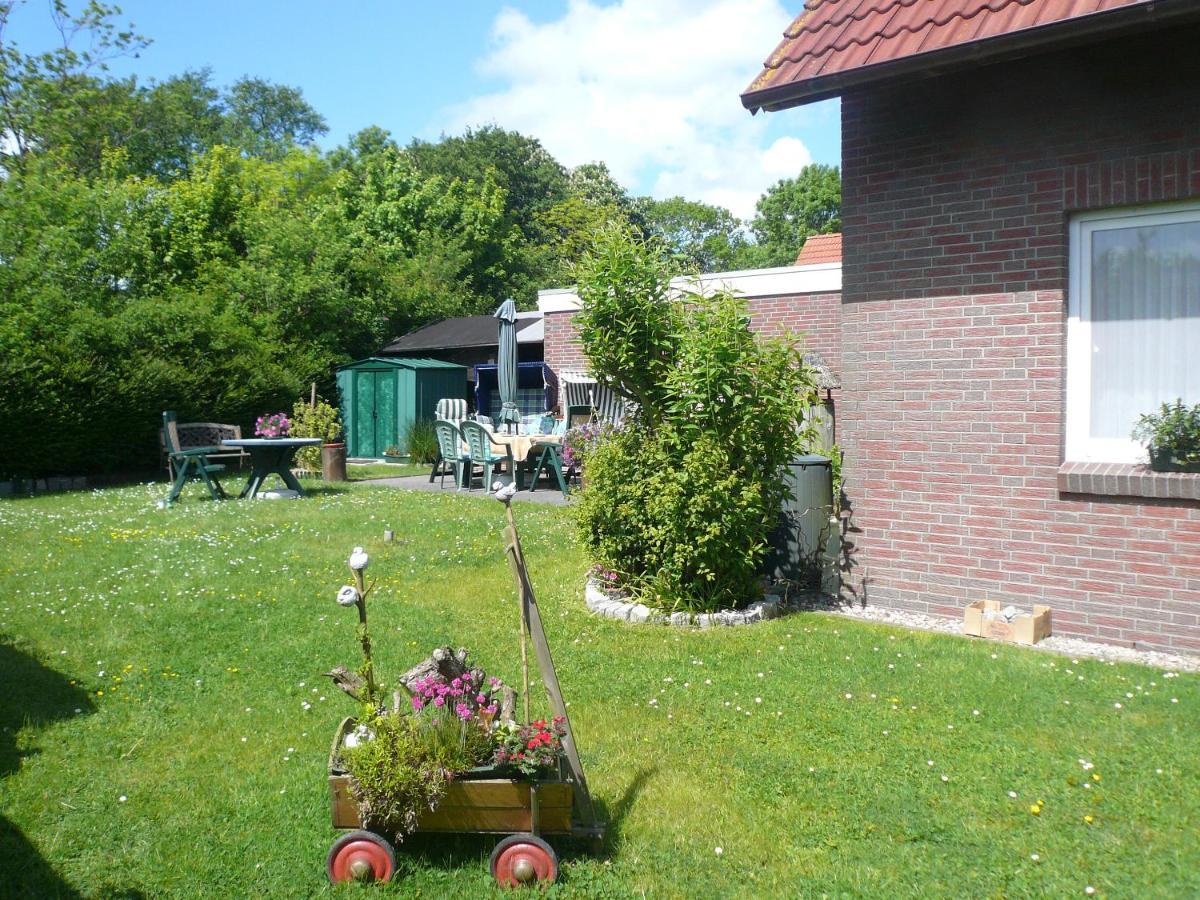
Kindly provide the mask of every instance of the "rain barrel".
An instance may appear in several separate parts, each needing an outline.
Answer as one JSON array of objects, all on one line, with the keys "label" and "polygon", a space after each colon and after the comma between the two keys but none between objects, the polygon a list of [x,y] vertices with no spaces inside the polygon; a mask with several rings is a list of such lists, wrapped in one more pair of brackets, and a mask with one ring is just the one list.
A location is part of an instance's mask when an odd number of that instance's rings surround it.
[{"label": "rain barrel", "polygon": [[766,560],[766,575],[772,579],[786,581],[808,588],[820,587],[822,572],[822,551],[831,536],[830,519],[832,512],[832,470],[830,457],[813,454],[794,457],[781,474],[787,489],[776,526],[769,538],[770,545]]}]

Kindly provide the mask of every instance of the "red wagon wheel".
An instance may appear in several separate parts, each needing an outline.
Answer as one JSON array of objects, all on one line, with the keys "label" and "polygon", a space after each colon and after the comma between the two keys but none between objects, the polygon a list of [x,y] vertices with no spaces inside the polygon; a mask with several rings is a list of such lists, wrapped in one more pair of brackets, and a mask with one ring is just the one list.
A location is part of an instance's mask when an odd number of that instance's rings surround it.
[{"label": "red wagon wheel", "polygon": [[395,852],[389,842],[374,833],[358,830],[343,835],[334,842],[327,857],[327,873],[334,883],[353,880],[386,882],[391,879],[396,869]]},{"label": "red wagon wheel", "polygon": [[542,839],[532,834],[515,834],[504,838],[491,853],[490,870],[498,884],[505,887],[515,887],[555,881],[558,873],[558,858],[552,847]]}]

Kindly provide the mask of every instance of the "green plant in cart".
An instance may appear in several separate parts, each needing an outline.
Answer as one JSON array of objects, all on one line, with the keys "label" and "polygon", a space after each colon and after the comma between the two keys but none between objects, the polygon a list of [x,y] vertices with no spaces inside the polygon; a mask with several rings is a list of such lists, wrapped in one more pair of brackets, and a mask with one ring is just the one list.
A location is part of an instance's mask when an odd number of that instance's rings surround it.
[{"label": "green plant in cart", "polygon": [[1188,408],[1179,397],[1174,403],[1163,403],[1157,413],[1149,413],[1141,415],[1132,433],[1133,438],[1148,448],[1152,468],[1159,471],[1200,470],[1200,404]]}]

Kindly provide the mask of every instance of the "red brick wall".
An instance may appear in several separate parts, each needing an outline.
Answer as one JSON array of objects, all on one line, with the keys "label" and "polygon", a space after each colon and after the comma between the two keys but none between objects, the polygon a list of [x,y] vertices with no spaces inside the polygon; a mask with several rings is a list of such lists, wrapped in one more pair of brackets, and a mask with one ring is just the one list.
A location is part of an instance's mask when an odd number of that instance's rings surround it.
[{"label": "red brick wall", "polygon": [[779,335],[788,330],[803,333],[805,349],[817,352],[835,373],[841,372],[841,336],[840,317],[841,293],[824,293],[748,298],[752,330],[767,335]]},{"label": "red brick wall", "polygon": [[917,84],[850,94],[843,99],[844,250],[842,328],[843,387],[838,418],[853,517],[850,593],[870,603],[955,614],[970,600],[984,598],[1052,605],[1056,632],[1160,648],[1200,651],[1200,502],[1094,497],[1059,493],[1056,480],[1063,444],[1063,380],[1068,220],[1075,210],[1200,196],[1200,107],[1192,93],[1200,68],[1195,51],[1196,31],[1171,37],[1027,60]]},{"label": "red brick wall", "polygon": [[582,352],[573,320],[575,314],[571,312],[554,312],[543,315],[544,329],[544,360],[555,373],[567,370],[583,371],[587,369],[587,364]]},{"label": "red brick wall", "polygon": [[[835,373],[840,371],[840,293],[821,293],[747,298],[751,316],[751,327],[754,331],[770,335],[779,335],[790,329],[803,333],[805,348],[818,352]],[[581,350],[573,321],[573,312],[548,313],[544,316],[545,360],[554,371],[587,369],[587,362]]]}]

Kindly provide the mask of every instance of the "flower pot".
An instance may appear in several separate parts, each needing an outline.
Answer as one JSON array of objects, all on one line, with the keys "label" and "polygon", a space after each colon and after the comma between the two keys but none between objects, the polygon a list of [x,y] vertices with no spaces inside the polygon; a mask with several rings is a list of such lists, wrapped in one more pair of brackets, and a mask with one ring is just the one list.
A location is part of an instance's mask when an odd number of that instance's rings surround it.
[{"label": "flower pot", "polygon": [[322,468],[323,479],[327,482],[347,481],[346,458],[346,445],[342,443],[324,443],[321,448]]},{"label": "flower pot", "polygon": [[1200,473],[1200,462],[1190,462],[1177,460],[1172,451],[1166,449],[1151,447],[1149,453],[1151,471],[1160,472],[1177,472]]}]

